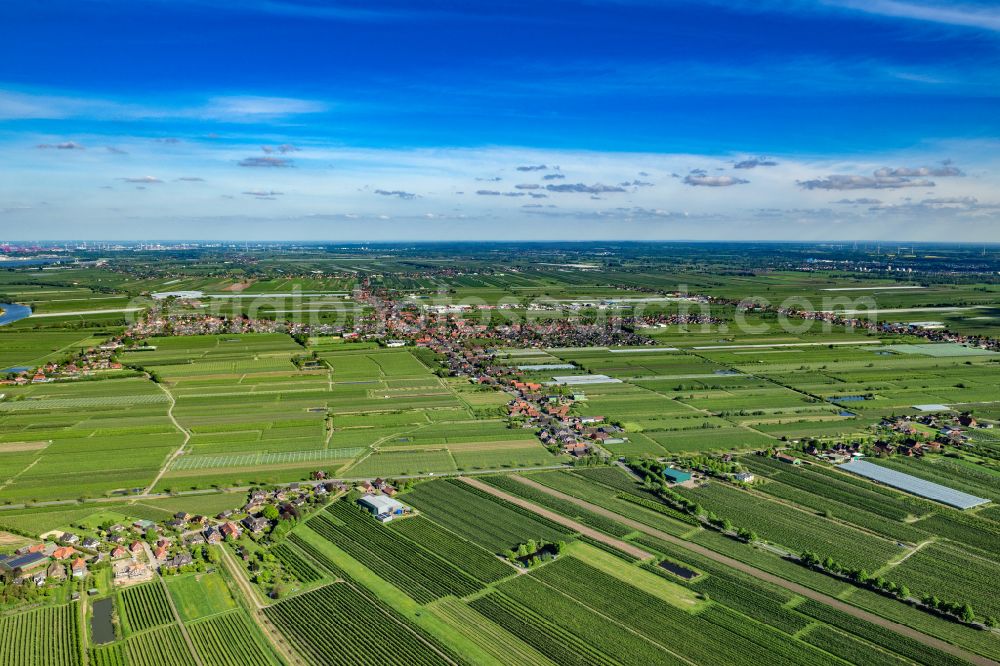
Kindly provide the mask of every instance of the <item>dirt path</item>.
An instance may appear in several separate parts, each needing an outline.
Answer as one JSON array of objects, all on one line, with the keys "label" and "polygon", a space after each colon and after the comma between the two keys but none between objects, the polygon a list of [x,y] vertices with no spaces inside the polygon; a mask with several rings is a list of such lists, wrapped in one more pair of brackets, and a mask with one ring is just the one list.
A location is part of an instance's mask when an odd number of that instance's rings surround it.
[{"label": "dirt path", "polygon": [[[627,542],[609,536],[586,526],[578,522],[527,501],[523,499],[509,494],[475,479],[467,477],[459,477],[464,483],[489,493],[511,503],[522,507],[595,540],[611,546],[641,560],[650,559],[653,555]],[[521,477],[514,477],[521,481]]]},{"label": "dirt path", "polygon": [[[1000,666],[991,659],[971,653],[961,648],[903,625],[884,618],[799,584],[789,581],[694,543],[679,538],[622,516],[611,511],[580,499],[549,488],[529,479],[511,474],[513,479],[553,496],[573,503],[592,512],[609,518],[641,532],[686,549],[762,580],[775,584],[799,595],[825,604],[852,616],[911,638],[925,645],[953,655],[979,666]],[[552,513],[520,499],[519,505],[547,517]],[[506,495],[477,481],[474,485],[498,496]]]},{"label": "dirt path", "polygon": [[177,457],[182,454],[191,437],[190,433],[187,429],[183,428],[173,415],[173,410],[176,404],[175,399],[167,388],[156,382],[156,386],[162,390],[168,397],[170,404],[167,415],[177,430],[181,432],[184,436],[183,442],[168,458],[158,472],[151,484],[147,487],[143,493],[145,495],[149,495]]},{"label": "dirt path", "polygon": [[283,658],[287,664],[300,665],[304,666],[305,662],[290,648],[282,636],[263,612],[265,605],[258,597],[253,587],[245,577],[241,568],[229,551],[224,545],[220,545],[221,560],[230,577],[235,583],[244,597],[253,607],[252,613],[256,622],[267,640],[271,645]]},{"label": "dirt path", "polygon": [[[186,628],[178,612],[165,582],[162,577],[158,577],[167,601],[176,623],[179,628],[183,638],[195,662],[199,666],[204,666],[202,661]],[[151,559],[151,562],[156,561]]]}]

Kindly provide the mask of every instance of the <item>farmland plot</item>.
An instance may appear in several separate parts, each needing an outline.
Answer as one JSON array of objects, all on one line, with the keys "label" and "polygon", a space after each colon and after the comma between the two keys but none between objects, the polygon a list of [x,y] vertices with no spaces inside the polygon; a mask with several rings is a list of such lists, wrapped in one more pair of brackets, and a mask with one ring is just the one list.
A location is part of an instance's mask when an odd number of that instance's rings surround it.
[{"label": "farmland plot", "polygon": [[76,666],[82,663],[78,620],[79,611],[76,604],[53,606],[17,614],[0,617],[0,663],[11,666]]},{"label": "farmland plot", "polygon": [[218,615],[186,625],[202,663],[206,666],[276,666],[278,663],[256,628],[241,610],[237,610]]},{"label": "farmland plot", "polygon": [[[311,663],[336,666],[371,662],[404,666],[417,666],[455,663],[443,649],[390,607],[377,601],[348,583],[335,583],[266,608],[267,615]],[[389,631],[379,631],[383,627],[389,627]]]},{"label": "farmland plot", "polygon": [[734,525],[756,531],[764,539],[782,545],[797,553],[810,550],[852,566],[874,570],[885,564],[900,548],[893,543],[820,517],[721,483],[714,482],[695,489],[677,488],[680,493],[721,517],[730,519]]},{"label": "farmland plot", "polygon": [[163,588],[158,582],[136,586],[123,589],[120,594],[121,604],[124,612],[123,624],[133,632],[140,632],[153,627],[174,623],[174,618]]}]

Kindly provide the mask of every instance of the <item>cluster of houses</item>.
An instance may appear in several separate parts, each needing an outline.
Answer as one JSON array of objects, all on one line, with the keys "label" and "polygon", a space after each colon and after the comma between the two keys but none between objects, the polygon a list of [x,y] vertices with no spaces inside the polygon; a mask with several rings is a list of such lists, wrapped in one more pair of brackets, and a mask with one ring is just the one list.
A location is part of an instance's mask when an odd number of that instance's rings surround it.
[{"label": "cluster of houses", "polygon": [[[897,323],[878,321],[874,318],[848,317],[832,312],[801,310],[793,308],[777,308],[777,313],[793,318],[825,322],[832,325],[849,327],[881,334],[902,335],[914,336],[932,342],[947,342],[996,351],[1000,351],[1000,339],[985,336],[960,334],[935,325],[927,326],[911,323]],[[731,299],[713,299],[712,303],[729,303],[735,305],[740,305],[738,301]],[[759,305],[756,309],[768,309]]]},{"label": "cluster of houses", "polygon": [[862,447],[860,443],[836,443],[821,448],[818,442],[814,442],[806,445],[804,452],[810,455],[827,461],[834,464],[841,464],[863,456]]},{"label": "cluster of houses", "polygon": [[524,418],[527,426],[537,428],[542,443],[548,447],[558,447],[562,453],[579,457],[589,455],[597,445],[622,443],[626,441],[621,428],[608,422],[604,416],[577,416],[569,414],[573,405],[586,399],[585,393],[580,392],[568,396],[547,394],[543,392],[541,384],[515,380],[508,382],[508,387],[515,393],[515,397],[508,405],[509,415]]},{"label": "cluster of houses", "polygon": [[993,423],[980,423],[970,413],[938,412],[934,413],[884,418],[879,425],[881,431],[889,434],[889,438],[882,438],[873,445],[874,453],[881,456],[902,455],[909,457],[919,457],[929,453],[939,453],[948,446],[962,448],[970,445],[969,430],[993,428]]},{"label": "cluster of houses", "polygon": [[235,317],[203,313],[191,313],[190,309],[200,306],[200,302],[195,299],[179,299],[177,304],[184,309],[180,312],[170,312],[167,306],[161,302],[148,309],[143,318],[129,327],[126,337],[133,340],[156,336],[172,335],[176,336],[254,333],[281,333],[315,335],[343,335],[346,339],[352,333],[340,325],[325,323],[311,324],[259,318]]},{"label": "cluster of houses", "polygon": [[[69,578],[85,579],[95,564],[110,564],[116,584],[124,585],[150,580],[157,570],[166,573],[180,570],[195,563],[193,550],[204,545],[239,539],[246,534],[259,535],[267,532],[273,523],[260,512],[267,506],[277,506],[282,514],[296,512],[310,500],[317,501],[332,492],[347,491],[346,485],[335,481],[323,481],[325,473],[315,472],[316,483],[295,483],[272,490],[257,489],[250,493],[247,503],[240,510],[226,510],[213,517],[178,512],[169,519],[157,522],[140,518],[128,525],[121,524],[105,525],[88,536],[67,532],[48,535],[47,540],[20,548],[10,555],[0,555],[0,575],[8,583],[43,585],[63,582]],[[377,478],[370,488],[387,496],[396,493],[394,488]]]},{"label": "cluster of houses", "polygon": [[397,489],[387,481],[381,478],[377,478],[372,481],[363,481],[356,486],[356,488],[367,495],[372,495],[383,494],[389,497],[394,497],[397,493]]},{"label": "cluster of houses", "polygon": [[20,547],[9,555],[0,556],[0,574],[8,583],[19,584],[33,584],[39,587],[48,584],[59,584],[71,577],[75,579],[86,579],[92,565],[107,560],[109,553],[102,546],[102,541],[92,537],[81,537],[74,533],[66,532],[55,535],[48,540]]},{"label": "cluster of houses", "polygon": [[29,384],[41,384],[57,381],[74,380],[95,375],[97,372],[123,369],[122,364],[114,359],[115,353],[121,346],[120,340],[113,339],[101,345],[84,350],[71,360],[62,363],[50,362],[34,369],[24,369],[0,380],[0,385],[10,385],[21,386]]}]

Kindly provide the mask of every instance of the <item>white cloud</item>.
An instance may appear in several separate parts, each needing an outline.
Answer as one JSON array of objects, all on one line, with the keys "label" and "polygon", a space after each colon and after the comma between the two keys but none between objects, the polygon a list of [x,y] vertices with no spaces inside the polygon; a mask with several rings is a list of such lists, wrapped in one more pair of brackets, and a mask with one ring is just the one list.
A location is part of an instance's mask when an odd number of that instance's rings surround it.
[{"label": "white cloud", "polygon": [[107,98],[32,93],[0,89],[0,120],[47,119],[63,119],[82,118],[100,120],[198,120],[240,123],[273,121],[296,116],[324,113],[333,108],[327,101],[280,97],[254,96],[216,96],[200,102],[184,100],[173,106],[145,103],[141,101],[125,101]]},{"label": "white cloud", "polygon": [[[733,170],[733,164],[746,156],[739,153],[717,155],[596,152],[505,147],[473,148],[382,149],[335,146],[317,139],[296,137],[295,168],[240,168],[237,164],[248,156],[282,160],[289,156],[261,153],[261,145],[278,146],[289,138],[281,135],[257,136],[236,142],[231,138],[196,139],[185,136],[183,142],[166,147],[145,137],[82,135],[72,137],[93,150],[63,152],[64,159],[56,159],[57,150],[34,150],[33,145],[64,143],[65,136],[32,135],[0,139],[0,149],[18,158],[0,162],[0,201],[22,201],[28,208],[8,212],[4,219],[11,229],[39,230],[65,228],[56,238],[72,235],[68,220],[96,229],[110,224],[108,208],[117,208],[122,232],[136,222],[170,218],[169,230],[184,228],[185,220],[267,216],[284,235],[288,219],[315,219],[315,238],[369,230],[366,224],[350,226],[342,216],[352,214],[363,220],[391,219],[379,237],[373,227],[371,238],[412,238],[420,215],[431,212],[436,220],[465,220],[453,238],[480,237],[489,229],[508,229],[513,237],[537,237],[539,212],[557,212],[580,238],[641,236],[703,238],[725,231],[734,237],[832,238],[849,231],[858,238],[899,231],[894,224],[909,211],[915,215],[913,236],[926,225],[925,238],[965,239],[975,231],[984,240],[1000,240],[1000,211],[993,204],[1000,189],[1000,152],[994,142],[955,142],[869,156],[828,157],[774,156],[775,166],[754,169],[750,184],[734,177],[752,172]],[[944,168],[943,156],[955,156],[966,177],[939,177],[931,195],[929,180],[919,176],[875,176],[878,169],[911,173]],[[150,185],[140,196],[120,179],[114,191],[100,190],[110,176],[138,179],[133,185]],[[489,174],[504,174],[510,185],[476,182]],[[549,172],[517,172],[517,166],[549,164]],[[544,180],[556,163],[568,179]],[[831,190],[861,190],[875,183],[879,192],[843,192],[831,197]],[[969,227],[971,218],[995,223],[993,228]],[[127,159],[103,149],[109,143],[128,153]],[[524,204],[559,203],[559,208],[524,208]],[[632,186],[637,173],[650,183],[655,187]],[[144,182],[143,173],[153,174],[162,184]],[[831,186],[800,187],[811,180]],[[427,239],[449,237],[428,232]],[[740,220],[760,228],[739,227]],[[516,188],[538,183],[538,189]],[[922,206],[909,205],[907,195]]]},{"label": "white cloud", "polygon": [[1000,31],[1000,9],[994,5],[990,6],[956,5],[937,2],[906,2],[899,0],[824,0],[826,4],[877,15],[974,28],[991,31]]}]

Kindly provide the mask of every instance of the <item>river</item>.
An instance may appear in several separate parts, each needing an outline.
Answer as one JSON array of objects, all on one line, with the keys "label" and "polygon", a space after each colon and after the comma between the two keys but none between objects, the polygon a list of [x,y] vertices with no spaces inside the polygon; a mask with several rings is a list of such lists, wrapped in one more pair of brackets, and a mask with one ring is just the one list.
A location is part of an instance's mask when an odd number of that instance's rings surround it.
[{"label": "river", "polygon": [[25,305],[5,303],[0,303],[0,309],[4,312],[0,317],[0,326],[9,324],[31,316],[32,312],[31,308]]}]

